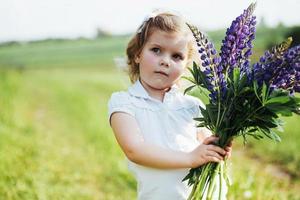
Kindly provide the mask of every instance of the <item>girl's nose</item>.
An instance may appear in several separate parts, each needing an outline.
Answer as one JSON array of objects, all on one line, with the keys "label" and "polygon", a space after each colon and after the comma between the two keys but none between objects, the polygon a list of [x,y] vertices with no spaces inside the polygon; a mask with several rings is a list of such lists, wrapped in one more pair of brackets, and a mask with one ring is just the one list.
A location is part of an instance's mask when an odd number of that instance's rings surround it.
[{"label": "girl's nose", "polygon": [[165,57],[161,59],[160,64],[162,66],[169,67],[170,65],[170,60],[166,57]]}]

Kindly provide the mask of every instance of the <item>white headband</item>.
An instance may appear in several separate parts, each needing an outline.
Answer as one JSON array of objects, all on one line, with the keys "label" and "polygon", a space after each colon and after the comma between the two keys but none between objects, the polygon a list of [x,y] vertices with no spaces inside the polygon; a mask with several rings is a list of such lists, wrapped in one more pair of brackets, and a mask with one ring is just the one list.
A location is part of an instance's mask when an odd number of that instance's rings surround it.
[{"label": "white headband", "polygon": [[147,22],[151,19],[154,18],[160,14],[165,13],[173,14],[178,16],[182,17],[182,15],[176,11],[173,11],[161,9],[155,9],[154,11],[149,14],[145,17],[142,25],[137,31],[137,33],[141,33],[145,26],[146,22]]},{"label": "white headband", "polygon": [[151,19],[154,18],[161,13],[163,13],[158,11],[153,11],[153,12],[149,14],[145,17],[142,25],[137,31],[137,33],[141,33],[145,26],[146,22],[147,22]]}]

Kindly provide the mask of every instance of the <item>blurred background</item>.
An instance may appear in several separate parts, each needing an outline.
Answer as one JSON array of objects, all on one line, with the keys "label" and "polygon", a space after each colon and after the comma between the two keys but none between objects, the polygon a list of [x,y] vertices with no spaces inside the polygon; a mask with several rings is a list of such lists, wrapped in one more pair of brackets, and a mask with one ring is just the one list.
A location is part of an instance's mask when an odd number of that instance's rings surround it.
[{"label": "blurred background", "polygon": [[[108,123],[107,110],[107,102],[112,92],[126,89],[130,83],[128,78],[122,69],[122,65],[126,46],[131,36],[147,15],[154,9],[163,9],[178,12],[206,33],[218,49],[228,26],[252,1],[246,0],[242,1],[234,0],[221,1],[211,0],[162,1],[156,0],[109,1],[97,0],[76,1],[60,0],[45,1],[35,0],[0,0],[0,199],[77,199],[130,200],[136,198],[136,183],[132,175],[128,172],[125,158],[117,144]],[[267,139],[258,142],[250,137],[246,146],[239,140],[234,143],[234,150],[229,167],[232,181],[228,199],[251,199],[256,200],[281,199],[300,199],[300,183],[299,179],[300,159],[299,149],[300,141],[300,116],[283,119],[286,123],[284,131],[278,134],[283,138],[280,144]],[[276,1],[268,0],[258,0],[255,13],[258,22],[252,62],[257,61],[264,51],[291,35],[295,44],[300,44],[300,4],[295,0]]]}]

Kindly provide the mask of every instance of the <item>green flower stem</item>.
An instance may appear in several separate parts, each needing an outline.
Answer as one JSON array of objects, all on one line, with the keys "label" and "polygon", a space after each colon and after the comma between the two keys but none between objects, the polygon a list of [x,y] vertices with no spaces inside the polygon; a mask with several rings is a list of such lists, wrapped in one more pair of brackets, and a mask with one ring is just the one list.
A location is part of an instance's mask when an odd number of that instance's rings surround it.
[{"label": "green flower stem", "polygon": [[224,195],[222,195],[223,187],[223,179],[226,175],[227,176],[225,168],[224,170],[225,165],[225,161],[220,163],[209,163],[203,166],[202,165],[203,169],[202,172],[198,180],[194,183],[192,191],[187,200],[202,200],[205,194],[206,194],[206,198],[207,200],[211,200],[213,196],[213,195],[216,191],[217,185],[217,181],[219,180],[218,196],[218,200],[221,200]]},{"label": "green flower stem", "polygon": [[[194,183],[192,191],[187,200],[202,200],[205,194],[207,200],[212,200],[214,194],[217,192],[218,200],[221,200],[224,194],[223,195],[223,190],[224,182],[223,184],[224,177],[227,177],[227,173],[225,168],[224,168],[226,164],[226,161],[219,163],[207,163],[206,165],[202,166],[203,168],[198,180]],[[218,186],[220,187],[217,187],[217,181],[219,181]],[[215,190],[218,189],[217,191]]]},{"label": "green flower stem", "polygon": [[220,112],[221,109],[220,96],[219,92],[220,93],[219,91],[218,96],[219,96],[218,101],[218,108],[217,119],[216,126],[218,129],[220,122],[221,124],[220,119],[220,114],[221,110]]},{"label": "green flower stem", "polygon": [[222,163],[224,162],[220,163],[220,168],[219,183],[219,198],[217,199],[221,200],[222,194],[223,189],[222,191],[223,183],[222,185],[223,182],[223,177],[224,169],[223,171],[224,167],[224,163]]},{"label": "green flower stem", "polygon": [[215,187],[216,181],[216,177],[219,173],[220,164],[217,164],[216,168],[213,171],[213,175],[212,173],[210,181],[207,195],[207,199],[211,200],[212,198],[213,192]]},{"label": "green flower stem", "polygon": [[207,184],[207,178],[209,174],[210,168],[210,163],[206,165],[205,165],[202,174],[203,172],[203,177],[201,174],[200,176],[200,180],[198,186],[197,185],[195,196],[194,194],[195,199],[200,199],[200,196],[202,199],[203,193],[202,189],[203,190]]},{"label": "green flower stem", "polygon": [[202,165],[203,169],[200,176],[199,175],[199,179],[194,183],[192,191],[188,199],[189,200],[191,200],[196,199],[201,197],[199,196],[203,194],[199,193],[201,192],[201,189],[203,189],[205,185],[206,179],[207,176],[206,176],[209,171],[210,170],[206,170],[209,169],[209,164],[207,164],[203,166]]},{"label": "green flower stem", "polygon": [[192,190],[187,200],[192,200],[194,194],[196,190],[197,184],[198,186],[198,181],[196,181],[193,186]]}]

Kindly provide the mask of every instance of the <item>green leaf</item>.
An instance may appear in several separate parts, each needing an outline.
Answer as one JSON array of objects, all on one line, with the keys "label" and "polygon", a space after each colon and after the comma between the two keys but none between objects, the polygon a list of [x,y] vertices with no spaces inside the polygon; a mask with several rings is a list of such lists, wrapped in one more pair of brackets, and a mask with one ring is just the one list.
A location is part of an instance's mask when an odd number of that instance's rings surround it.
[{"label": "green leaf", "polygon": [[260,96],[258,92],[260,91],[258,90],[259,88],[257,81],[254,81],[253,84],[255,94],[258,100],[262,103]]},{"label": "green leaf", "polygon": [[192,173],[190,173],[186,175],[182,180],[183,181],[185,181],[191,178],[192,177]]},{"label": "green leaf", "polygon": [[209,104],[206,106],[206,110],[208,114],[208,116],[209,118],[213,125],[214,124],[215,126],[216,122],[217,114],[218,110],[217,112],[217,107],[213,105]]},{"label": "green leaf", "polygon": [[244,90],[243,89],[245,86],[247,82],[247,76],[244,74],[240,79],[238,87],[238,91]]},{"label": "green leaf", "polygon": [[277,142],[281,142],[281,138],[273,131],[270,129],[260,129],[260,130],[264,135],[273,140]]},{"label": "green leaf", "polygon": [[190,82],[194,84],[196,84],[193,78],[192,77],[182,76],[182,79],[188,80]]},{"label": "green leaf", "polygon": [[243,145],[245,146],[248,142],[245,134],[242,134],[243,140]]},{"label": "green leaf", "polygon": [[250,133],[255,132],[259,129],[255,128],[253,128],[248,131],[246,132]]},{"label": "green leaf", "polygon": [[184,94],[185,94],[193,89],[196,85],[191,85],[193,86],[190,86],[184,90]]},{"label": "green leaf", "polygon": [[270,110],[278,114],[281,114],[283,116],[292,116],[293,110],[293,106],[289,106],[282,104],[268,104],[266,107]]},{"label": "green leaf", "polygon": [[273,103],[277,103],[282,104],[289,102],[287,101],[290,101],[290,97],[288,96],[278,96],[280,97],[275,97],[271,98],[265,102],[265,106],[266,105]]},{"label": "green leaf", "polygon": [[259,140],[264,138],[262,135],[254,133],[248,133],[248,135],[249,135],[258,140]]},{"label": "green leaf", "polygon": [[234,68],[233,73],[233,78],[234,90],[236,94],[237,92],[239,83],[240,75],[240,68],[236,68],[238,67]]},{"label": "green leaf", "polygon": [[271,138],[277,142],[281,142],[281,139],[274,131],[270,131],[270,134]]},{"label": "green leaf", "polygon": [[268,89],[266,84],[264,83],[263,82],[262,93],[262,102],[264,106],[265,104],[265,103],[268,97]]}]

